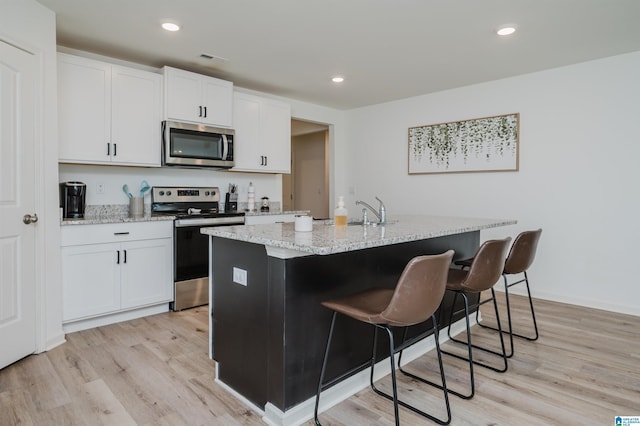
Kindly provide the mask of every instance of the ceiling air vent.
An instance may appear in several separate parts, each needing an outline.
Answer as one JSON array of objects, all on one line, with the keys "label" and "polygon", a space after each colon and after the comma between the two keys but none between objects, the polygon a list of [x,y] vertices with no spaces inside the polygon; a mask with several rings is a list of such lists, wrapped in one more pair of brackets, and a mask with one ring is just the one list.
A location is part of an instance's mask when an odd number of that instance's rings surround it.
[{"label": "ceiling air vent", "polygon": [[228,59],[213,55],[205,53],[201,53],[203,54],[200,54],[200,58],[208,60],[212,60],[222,62],[228,62]]}]

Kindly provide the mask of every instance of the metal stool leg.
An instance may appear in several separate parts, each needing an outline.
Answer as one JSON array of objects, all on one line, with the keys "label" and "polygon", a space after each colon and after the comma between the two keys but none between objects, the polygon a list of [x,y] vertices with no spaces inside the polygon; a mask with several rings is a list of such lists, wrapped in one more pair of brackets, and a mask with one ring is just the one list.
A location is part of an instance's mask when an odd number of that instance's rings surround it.
[{"label": "metal stool leg", "polygon": [[322,383],[324,378],[325,370],[330,347],[331,340],[337,314],[338,313],[334,311],[333,313],[325,351],[319,379],[314,411],[314,418],[316,426],[321,426],[318,416],[318,412],[320,396],[323,387]]},{"label": "metal stool leg", "polygon": [[[460,396],[457,392],[449,390],[446,384],[446,380],[439,341],[439,332],[435,316],[434,314],[432,317],[433,326],[432,330],[435,341],[436,351],[439,365],[441,381],[441,385],[409,372],[402,368],[401,361],[403,350],[399,351],[398,367],[399,371],[405,375],[421,382],[432,386],[442,390],[446,408],[447,414],[446,420],[439,419],[425,413],[419,413],[441,425],[446,425],[450,423],[451,419],[451,413],[448,393],[451,393]],[[407,328],[405,328],[403,343],[406,339],[406,334]]]},{"label": "metal stool leg", "polygon": [[503,274],[504,283],[505,287],[505,296],[506,306],[507,320],[508,330],[502,330],[500,323],[500,328],[489,325],[483,324],[479,319],[479,307],[480,305],[492,301],[495,305],[495,293],[492,288],[492,296],[487,299],[483,301],[479,304],[478,309],[476,312],[476,322],[479,326],[484,328],[502,332],[509,335],[510,351],[507,355],[506,353],[507,358],[511,358],[514,353],[514,348],[512,326],[512,321],[511,316],[509,295],[508,291],[509,285],[508,286],[506,275]]},{"label": "metal stool leg", "polygon": [[[468,330],[467,342],[451,337],[451,341],[461,344],[466,344],[469,348],[469,352],[471,352],[471,348],[473,348],[502,357],[503,362],[503,367],[500,368],[492,366],[482,362],[472,360],[473,364],[478,365],[491,370],[502,373],[507,371],[508,365],[507,361],[508,357],[506,352],[506,348],[504,342],[503,331],[501,326],[498,308],[495,296],[495,290],[491,287],[492,297],[498,327],[498,335],[500,340],[501,352],[494,351],[494,350],[477,345],[471,343],[471,336]],[[464,357],[444,351],[442,352],[460,359],[467,360]],[[467,323],[468,326],[468,306],[466,305]],[[459,292],[465,297],[465,301],[467,300],[464,292]]]},{"label": "metal stool leg", "polygon": [[[406,408],[441,425],[448,425],[451,420],[451,414],[446,385],[446,381],[439,345],[436,339],[436,345],[439,362],[441,378],[443,386],[433,383],[433,385],[443,390],[447,414],[446,420],[443,420],[429,414],[397,398],[397,385],[395,369],[394,354],[396,353],[392,330],[387,326],[376,325],[376,336],[378,327],[386,330],[389,340],[389,346],[393,395],[389,395],[376,388],[373,380],[374,374],[373,370],[375,363],[375,344],[374,346],[372,360],[372,369],[370,379],[371,389],[378,394],[394,402],[394,411],[396,415],[396,425],[399,425],[398,408],[398,404]],[[430,384],[430,382],[420,378],[417,379],[425,383]],[[435,333],[437,334],[437,327],[434,326]],[[433,319],[435,325],[435,316]],[[401,357],[402,350],[401,349],[400,354]]]},{"label": "metal stool leg", "polygon": [[[509,284],[505,273],[503,275],[505,286],[505,297],[507,309],[508,325],[508,330],[503,330],[504,333],[508,333],[510,338],[510,354],[507,355],[509,358],[513,356],[514,351],[513,336],[525,339],[531,341],[535,341],[539,338],[539,334],[529,285],[527,273],[524,270],[524,279]],[[530,310],[533,324],[534,332],[534,336],[529,336],[513,332],[512,318],[510,309],[509,288],[520,283],[525,283]],[[482,327],[498,331],[497,327],[490,326],[477,321],[478,325]],[[486,299],[483,303],[487,302],[491,299]],[[478,318],[476,312],[476,320]]]},{"label": "metal stool leg", "polygon": [[[529,284],[527,273],[528,272],[524,271],[524,280],[527,292],[534,328],[534,336],[532,337],[514,333],[515,336],[531,341],[535,341],[539,338],[539,334],[532,299]],[[516,283],[509,285],[511,286],[518,283]]]},{"label": "metal stool leg", "polygon": [[[472,399],[475,393],[474,365],[471,341],[471,334],[469,316],[469,309],[468,298],[464,292],[455,292],[454,300],[451,306],[451,313],[448,328],[448,335],[451,340],[460,343],[466,344],[468,347],[468,359],[441,349],[442,354],[443,353],[468,362],[469,363],[470,385],[470,391],[467,395],[450,390],[448,391],[463,399]],[[453,316],[453,312],[458,293],[463,297],[464,305],[466,328],[467,338],[468,342],[464,342],[456,340],[452,337],[450,332],[451,328],[451,324]]]}]

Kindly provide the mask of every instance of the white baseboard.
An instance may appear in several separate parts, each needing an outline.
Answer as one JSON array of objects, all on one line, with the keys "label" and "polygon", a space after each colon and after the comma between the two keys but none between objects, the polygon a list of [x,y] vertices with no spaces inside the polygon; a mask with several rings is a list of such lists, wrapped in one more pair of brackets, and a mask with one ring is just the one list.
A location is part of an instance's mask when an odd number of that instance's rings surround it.
[{"label": "white baseboard", "polygon": [[54,348],[63,344],[66,342],[65,334],[63,333],[56,336],[47,340],[46,343],[45,351],[48,351],[54,349]]},{"label": "white baseboard", "polygon": [[69,333],[97,327],[129,320],[140,318],[146,316],[170,311],[168,303],[163,303],[163,304],[146,307],[138,309],[91,318],[65,323],[63,325],[63,330],[65,333]]},{"label": "white baseboard", "polygon": [[[568,295],[560,293],[535,290],[532,287],[532,298],[539,299],[596,309],[636,316],[640,316],[640,305],[636,304],[624,304],[608,302],[603,300],[597,299],[586,298],[573,295]],[[514,294],[527,297],[526,288],[523,286],[515,286],[509,290],[509,294]],[[504,288],[500,285],[496,285],[494,290],[504,293]]]},{"label": "white baseboard", "polygon": [[[367,368],[322,392],[319,407],[320,413],[330,408],[369,386],[370,369]],[[297,426],[313,418],[313,414],[315,406],[315,396],[284,412],[270,403],[266,404],[264,412],[263,421],[272,426]],[[429,336],[403,351],[403,366],[435,348],[435,342],[433,336]],[[391,372],[389,359],[386,358],[376,363],[374,381],[377,381]],[[452,334],[456,335],[466,329],[464,317],[452,325]],[[443,343],[449,340],[446,332],[441,332],[439,342]],[[475,324],[475,317],[471,316],[471,325]],[[398,356],[396,354],[396,367]]]}]

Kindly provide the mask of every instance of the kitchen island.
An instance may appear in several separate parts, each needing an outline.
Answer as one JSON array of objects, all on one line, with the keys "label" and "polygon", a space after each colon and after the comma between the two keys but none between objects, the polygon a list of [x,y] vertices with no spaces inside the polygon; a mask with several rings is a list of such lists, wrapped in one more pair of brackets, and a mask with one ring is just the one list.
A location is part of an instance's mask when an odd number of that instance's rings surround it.
[{"label": "kitchen island", "polygon": [[[455,259],[472,256],[480,244],[480,230],[514,224],[515,220],[503,220],[424,216],[393,217],[392,223],[382,226],[353,225],[338,227],[329,222],[314,222],[313,232],[295,232],[294,223],[206,228],[200,231],[210,236],[211,278],[210,329],[211,357],[217,361],[217,379],[223,384],[265,413],[265,421],[272,424],[297,424],[312,416],[313,402],[331,315],[330,311],[320,305],[323,300],[339,297],[375,286],[393,288],[407,262],[416,255],[441,253],[449,249],[455,250]],[[365,377],[370,356],[372,332],[370,326],[338,316],[326,378],[338,377],[347,372]],[[411,329],[410,337],[424,334],[431,326],[427,323]],[[340,399],[339,393],[334,392],[326,401]],[[378,351],[382,355],[386,343],[382,340]],[[364,386],[368,382],[360,380],[355,386]],[[447,312],[442,312],[442,320],[448,320]],[[343,390],[345,398],[350,392]]]}]

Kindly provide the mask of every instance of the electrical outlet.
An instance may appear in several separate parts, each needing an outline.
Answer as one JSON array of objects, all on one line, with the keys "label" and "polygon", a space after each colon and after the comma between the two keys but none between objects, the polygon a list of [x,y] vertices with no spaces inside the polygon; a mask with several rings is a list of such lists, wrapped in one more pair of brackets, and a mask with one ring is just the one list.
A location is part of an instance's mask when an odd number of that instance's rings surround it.
[{"label": "electrical outlet", "polygon": [[233,282],[242,285],[247,286],[247,271],[236,267],[233,267]]},{"label": "electrical outlet", "polygon": [[96,193],[99,194],[104,194],[104,183],[98,183],[96,187]]}]

